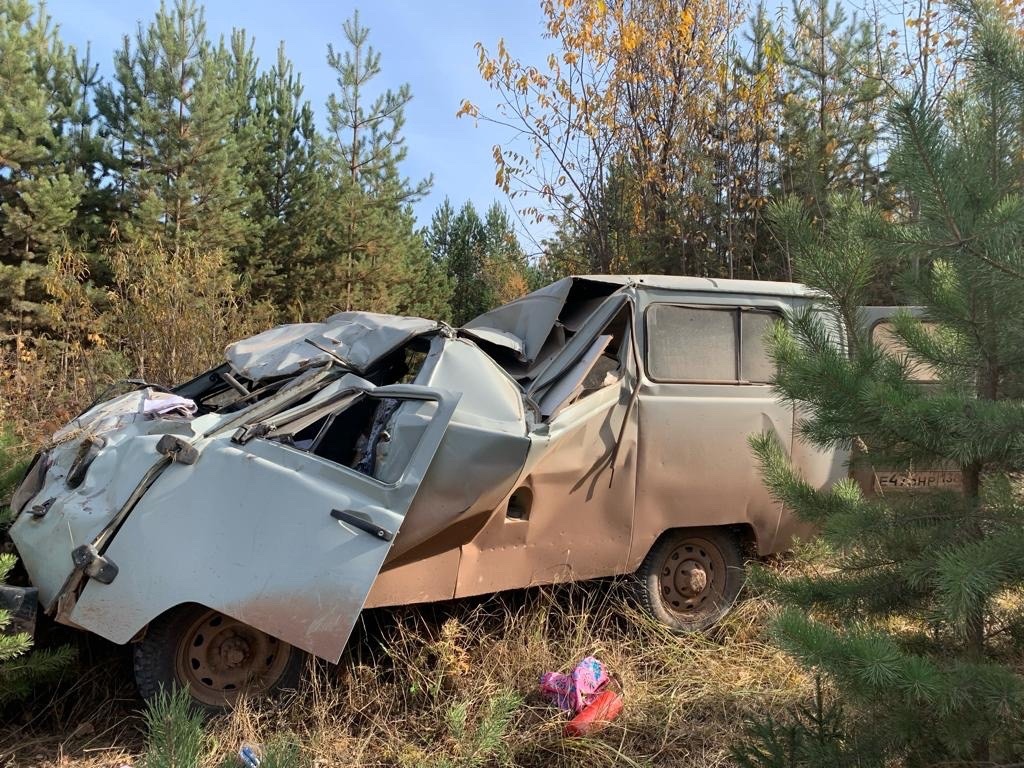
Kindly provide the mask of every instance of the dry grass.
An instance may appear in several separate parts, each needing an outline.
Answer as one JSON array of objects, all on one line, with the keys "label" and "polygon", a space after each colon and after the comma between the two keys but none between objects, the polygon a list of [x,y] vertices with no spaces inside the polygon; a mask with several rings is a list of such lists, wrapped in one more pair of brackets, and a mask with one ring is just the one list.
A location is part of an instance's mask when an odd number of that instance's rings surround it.
[{"label": "dry grass", "polygon": [[[745,599],[713,637],[676,637],[642,615],[633,606],[623,581],[516,592],[497,597],[414,609],[368,612],[339,667],[315,665],[301,690],[276,703],[244,701],[230,714],[208,723],[207,765],[218,766],[243,743],[294,743],[302,766],[597,766],[608,765],[723,766],[747,716],[777,712],[811,694],[811,682],[790,660],[766,643],[763,631],[770,609],[759,598]],[[138,701],[132,693],[124,654],[118,650],[87,661],[84,674],[45,702],[36,702],[37,716],[0,729],[0,765],[87,768],[135,764],[143,748]],[[582,741],[561,737],[564,716],[535,695],[538,674],[549,669],[567,670],[588,653],[603,660],[621,683],[625,705],[622,716],[596,736]]]}]

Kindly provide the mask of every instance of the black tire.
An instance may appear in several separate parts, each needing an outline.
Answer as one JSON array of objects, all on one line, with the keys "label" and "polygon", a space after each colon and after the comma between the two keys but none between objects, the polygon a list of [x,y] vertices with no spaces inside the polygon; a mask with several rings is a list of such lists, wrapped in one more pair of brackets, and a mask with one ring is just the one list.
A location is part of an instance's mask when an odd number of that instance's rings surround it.
[{"label": "black tire", "polygon": [[134,648],[134,673],[139,693],[147,699],[164,690],[187,688],[197,708],[213,713],[228,709],[243,691],[253,695],[269,696],[297,686],[307,657],[305,653],[256,629],[199,605],[189,604],[174,608],[151,622],[143,638]]},{"label": "black tire", "polygon": [[731,609],[737,598],[744,581],[744,557],[738,538],[725,529],[703,528],[671,531],[661,536],[651,549],[637,572],[642,606],[651,616],[678,633],[702,632],[715,626]]}]

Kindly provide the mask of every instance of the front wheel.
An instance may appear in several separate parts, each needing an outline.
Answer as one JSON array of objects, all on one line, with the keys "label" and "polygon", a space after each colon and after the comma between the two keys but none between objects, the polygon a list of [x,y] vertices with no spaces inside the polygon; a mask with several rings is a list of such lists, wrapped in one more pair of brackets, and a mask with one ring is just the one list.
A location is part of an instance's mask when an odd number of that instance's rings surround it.
[{"label": "front wheel", "polygon": [[305,658],[303,652],[263,632],[213,610],[197,605],[184,605],[169,611],[151,623],[144,637],[134,648],[134,670],[139,693],[147,699],[164,689],[187,688],[196,704],[207,711],[215,712],[227,708],[243,693],[268,696],[286,688],[294,688],[298,682]]},{"label": "front wheel", "polygon": [[739,541],[728,531],[710,528],[672,531],[662,536],[651,549],[637,573],[643,605],[651,616],[677,632],[688,633],[704,631],[714,626],[727,614],[736,600],[744,580],[744,561]]}]

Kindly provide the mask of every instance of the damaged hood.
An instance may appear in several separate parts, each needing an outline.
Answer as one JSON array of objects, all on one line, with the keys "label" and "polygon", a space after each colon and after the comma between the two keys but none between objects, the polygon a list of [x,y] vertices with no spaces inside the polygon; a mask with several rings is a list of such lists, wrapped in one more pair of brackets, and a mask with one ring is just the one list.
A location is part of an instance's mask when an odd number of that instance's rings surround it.
[{"label": "damaged hood", "polygon": [[361,373],[373,362],[416,336],[436,331],[441,327],[440,323],[416,317],[406,317],[366,312],[340,312],[319,323],[309,323],[281,325],[252,337],[233,343],[226,348],[226,360],[235,372],[253,381],[292,374],[310,366],[322,364],[333,357],[342,359],[349,370]]}]

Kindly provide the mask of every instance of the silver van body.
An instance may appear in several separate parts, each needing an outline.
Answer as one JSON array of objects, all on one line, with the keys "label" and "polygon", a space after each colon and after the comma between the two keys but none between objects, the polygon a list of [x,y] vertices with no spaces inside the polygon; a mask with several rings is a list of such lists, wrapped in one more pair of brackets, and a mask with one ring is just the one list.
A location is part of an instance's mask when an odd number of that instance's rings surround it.
[{"label": "silver van body", "polygon": [[846,455],[816,451],[794,439],[794,408],[774,396],[763,338],[770,323],[815,304],[813,292],[797,284],[660,276],[569,277],[454,329],[436,321],[351,312],[317,323],[282,326],[228,347],[224,364],[169,392],[145,387],[94,406],[55,434],[15,495],[12,538],[45,613],[119,644],[142,638],[153,619],[186,602],[204,606],[314,655],[337,662],[362,608],[408,604],[633,572],[667,531],[713,528],[728,530],[759,556],[787,549],[798,527],[767,494],[747,444],[748,434],[775,432],[810,482],[821,487],[846,474]]}]

